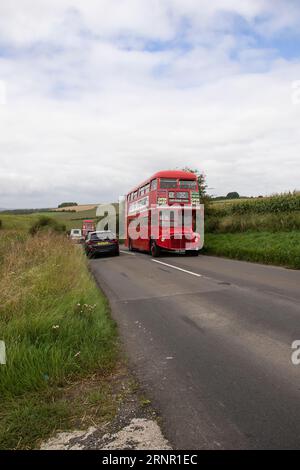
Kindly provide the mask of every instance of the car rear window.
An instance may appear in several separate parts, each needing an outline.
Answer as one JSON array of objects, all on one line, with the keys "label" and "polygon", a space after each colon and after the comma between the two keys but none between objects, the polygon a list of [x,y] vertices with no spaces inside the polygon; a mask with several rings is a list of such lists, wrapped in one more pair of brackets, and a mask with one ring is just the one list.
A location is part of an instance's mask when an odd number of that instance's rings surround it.
[{"label": "car rear window", "polygon": [[91,240],[105,240],[107,239],[112,240],[116,238],[116,235],[112,232],[108,231],[106,232],[101,232],[95,233],[91,235]]}]

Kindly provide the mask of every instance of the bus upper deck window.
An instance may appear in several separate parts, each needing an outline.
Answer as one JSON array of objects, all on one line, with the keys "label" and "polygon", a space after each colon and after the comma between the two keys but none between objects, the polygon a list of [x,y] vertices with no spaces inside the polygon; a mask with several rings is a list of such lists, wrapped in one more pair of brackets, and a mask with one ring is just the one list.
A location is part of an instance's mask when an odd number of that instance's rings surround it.
[{"label": "bus upper deck window", "polygon": [[151,186],[151,190],[156,190],[157,188],[157,179],[153,180],[152,179]]},{"label": "bus upper deck window", "polygon": [[160,182],[160,188],[163,189],[176,188],[177,186],[177,180],[175,179],[161,179]]}]

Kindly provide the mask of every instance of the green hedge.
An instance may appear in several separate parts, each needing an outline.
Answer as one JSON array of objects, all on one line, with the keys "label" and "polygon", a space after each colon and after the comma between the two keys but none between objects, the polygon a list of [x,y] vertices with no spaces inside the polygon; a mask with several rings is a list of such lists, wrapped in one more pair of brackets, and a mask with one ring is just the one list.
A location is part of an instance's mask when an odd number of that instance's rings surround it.
[{"label": "green hedge", "polygon": [[296,269],[300,269],[300,232],[280,233],[255,232],[257,233],[248,232],[241,234],[237,233],[223,234],[207,234],[205,238],[204,253],[253,262],[268,264],[280,265]]}]

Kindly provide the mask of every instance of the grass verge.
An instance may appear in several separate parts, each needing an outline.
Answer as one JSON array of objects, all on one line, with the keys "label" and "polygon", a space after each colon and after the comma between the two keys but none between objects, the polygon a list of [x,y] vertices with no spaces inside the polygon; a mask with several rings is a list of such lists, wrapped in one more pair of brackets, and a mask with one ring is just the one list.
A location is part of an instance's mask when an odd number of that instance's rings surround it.
[{"label": "grass verge", "polygon": [[300,231],[294,231],[292,232],[278,232],[274,233],[264,232],[250,232],[238,233],[216,234],[205,234],[205,240],[204,253],[248,261],[269,264],[279,265],[300,270]]},{"label": "grass verge", "polygon": [[107,410],[113,410],[112,399],[107,389],[107,378],[115,368],[117,359],[116,328],[109,314],[109,308],[106,300],[94,283],[88,271],[85,257],[78,246],[73,246],[64,236],[46,233],[31,238],[12,232],[6,236],[2,231],[0,246],[0,339],[5,341],[7,350],[7,365],[0,365],[0,394],[1,398],[0,421],[0,449],[29,448],[35,447],[39,439],[44,439],[57,429],[68,429],[91,405],[88,396],[82,393],[78,396],[74,393],[68,397],[65,390],[75,387],[88,376],[97,372],[97,386],[93,390],[94,398],[100,408],[99,417],[107,417]]}]

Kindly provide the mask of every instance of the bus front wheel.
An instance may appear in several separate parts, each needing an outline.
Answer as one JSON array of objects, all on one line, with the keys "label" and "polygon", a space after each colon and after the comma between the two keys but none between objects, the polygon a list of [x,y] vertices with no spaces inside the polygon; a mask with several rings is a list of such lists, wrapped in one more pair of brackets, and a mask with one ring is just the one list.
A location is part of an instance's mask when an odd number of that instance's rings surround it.
[{"label": "bus front wheel", "polygon": [[128,249],[131,253],[133,250],[132,243],[131,239],[129,239],[128,244]]},{"label": "bus front wheel", "polygon": [[159,246],[158,247],[154,240],[151,244],[151,249],[150,249],[152,257],[159,257],[161,252],[161,250]]},{"label": "bus front wheel", "polygon": [[199,251],[197,250],[192,250],[188,252],[188,255],[193,256],[198,256],[199,255]]}]

